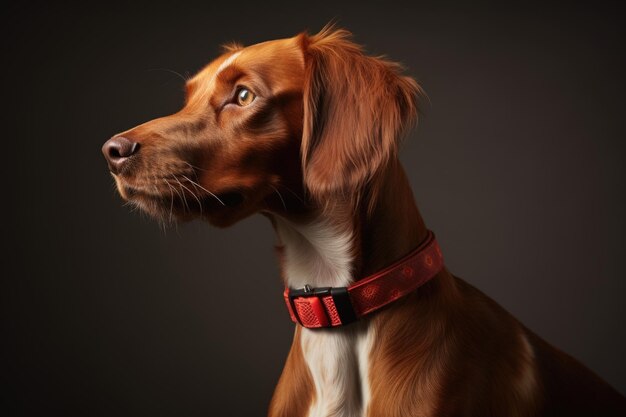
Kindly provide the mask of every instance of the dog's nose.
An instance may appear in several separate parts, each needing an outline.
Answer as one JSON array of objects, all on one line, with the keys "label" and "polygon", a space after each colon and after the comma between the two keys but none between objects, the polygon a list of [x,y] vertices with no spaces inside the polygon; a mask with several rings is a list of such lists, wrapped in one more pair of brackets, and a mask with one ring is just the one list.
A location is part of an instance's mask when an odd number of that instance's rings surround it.
[{"label": "dog's nose", "polygon": [[102,148],[102,151],[108,163],[110,171],[116,174],[120,172],[131,156],[137,152],[139,148],[139,144],[121,136],[116,136],[106,141]]}]

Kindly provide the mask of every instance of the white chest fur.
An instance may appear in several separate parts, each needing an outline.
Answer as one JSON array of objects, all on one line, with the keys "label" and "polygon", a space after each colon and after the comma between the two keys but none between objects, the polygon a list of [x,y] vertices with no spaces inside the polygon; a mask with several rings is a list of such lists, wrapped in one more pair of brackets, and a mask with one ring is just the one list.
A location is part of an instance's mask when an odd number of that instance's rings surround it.
[{"label": "white chest fur", "polygon": [[321,329],[317,330],[303,329],[301,336],[301,347],[313,379],[316,392],[315,400],[310,409],[308,417],[364,417],[369,397],[368,371],[369,363],[368,359],[372,338],[371,332],[353,325],[349,328],[343,329]]},{"label": "white chest fur", "polygon": [[[365,415],[369,397],[368,371],[369,365],[368,359],[373,338],[372,331],[366,323],[357,323],[345,328],[323,329],[302,329],[301,339],[301,347],[315,386],[315,399],[309,411],[308,417],[361,417]],[[352,236],[350,232],[343,232],[321,221],[302,225],[295,225],[279,218],[276,222],[278,236],[284,248],[284,272],[288,285],[293,288],[300,288],[307,284],[313,287],[334,286],[348,286],[352,280],[351,272],[352,262],[351,252]]]},{"label": "white chest fur", "polygon": [[278,217],[276,223],[278,236],[284,248],[284,271],[288,284],[293,288],[300,288],[307,284],[313,287],[332,286],[348,286],[352,279],[351,275],[352,259],[351,255],[352,235],[349,231],[341,231],[322,221],[318,221],[307,224],[296,225]]}]

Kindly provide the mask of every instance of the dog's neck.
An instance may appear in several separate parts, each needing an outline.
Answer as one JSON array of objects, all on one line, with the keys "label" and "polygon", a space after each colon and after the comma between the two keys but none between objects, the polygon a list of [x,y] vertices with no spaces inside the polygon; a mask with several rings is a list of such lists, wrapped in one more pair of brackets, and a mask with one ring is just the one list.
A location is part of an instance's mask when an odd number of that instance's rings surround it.
[{"label": "dog's neck", "polygon": [[[282,274],[286,285],[292,288],[302,288],[306,283],[312,287],[347,286],[354,281],[375,272],[396,261],[418,246],[426,237],[427,231],[415,205],[411,189],[400,164],[397,162],[389,165],[373,186],[376,193],[367,193],[357,207],[340,204],[333,205],[332,210],[314,210],[303,215],[292,215],[285,214],[273,216],[273,223],[278,235]],[[311,377],[315,394],[308,416],[315,417],[338,414],[350,417],[361,416],[367,408],[370,396],[369,377],[369,355],[376,336],[369,320],[365,319],[350,326],[314,330],[303,328],[296,328],[295,350],[301,352],[308,373]]]},{"label": "dog's neck", "polygon": [[286,214],[275,215],[273,221],[279,240],[278,247],[281,260],[282,273],[285,283],[292,288],[300,288],[307,284],[313,287],[336,286],[347,286],[354,281],[373,273],[398,260],[419,245],[426,238],[427,230],[414,202],[413,194],[405,174],[398,161],[388,166],[377,180],[375,198],[369,193],[354,207],[347,203],[334,205],[332,210],[313,210],[293,216]]}]

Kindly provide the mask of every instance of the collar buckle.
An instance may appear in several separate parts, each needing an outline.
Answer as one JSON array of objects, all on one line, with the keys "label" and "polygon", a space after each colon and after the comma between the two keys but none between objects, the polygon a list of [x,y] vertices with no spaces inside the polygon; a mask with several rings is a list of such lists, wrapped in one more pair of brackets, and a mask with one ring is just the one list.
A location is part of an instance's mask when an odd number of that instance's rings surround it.
[{"label": "collar buckle", "polygon": [[295,317],[300,324],[306,327],[332,327],[349,324],[357,319],[348,291],[347,287],[324,287],[314,288],[308,285],[298,289],[287,289],[288,300]]}]

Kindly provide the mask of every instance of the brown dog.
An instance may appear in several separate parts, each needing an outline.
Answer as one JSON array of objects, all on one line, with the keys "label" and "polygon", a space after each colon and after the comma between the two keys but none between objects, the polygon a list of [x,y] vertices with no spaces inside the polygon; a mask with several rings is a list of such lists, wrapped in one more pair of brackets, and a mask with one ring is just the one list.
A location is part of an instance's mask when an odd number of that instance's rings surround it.
[{"label": "brown dog", "polygon": [[[368,276],[381,280],[398,270],[408,277],[414,273],[412,261],[429,247],[437,262],[436,247],[416,207],[411,190],[397,156],[398,139],[414,120],[420,87],[401,73],[399,65],[364,55],[343,30],[326,29],[314,36],[301,34],[293,38],[262,43],[248,47],[232,46],[187,83],[186,105],[178,113],[143,124],[108,140],[102,148],[121,195],[163,222],[201,217],[218,226],[227,226],[258,211],[270,218],[281,243],[279,254],[289,308],[296,325],[294,341],[270,407],[269,415],[290,417],[355,416],[593,416],[626,415],[626,399],[581,364],[541,340],[485,295],[439,266],[402,294],[392,285],[384,307],[372,313],[357,310],[360,302],[355,291],[336,299],[334,289],[352,290]],[[347,315],[363,316],[355,323],[345,325]],[[303,287],[297,300],[290,296]],[[433,265],[433,258],[428,254],[426,264]]]}]

